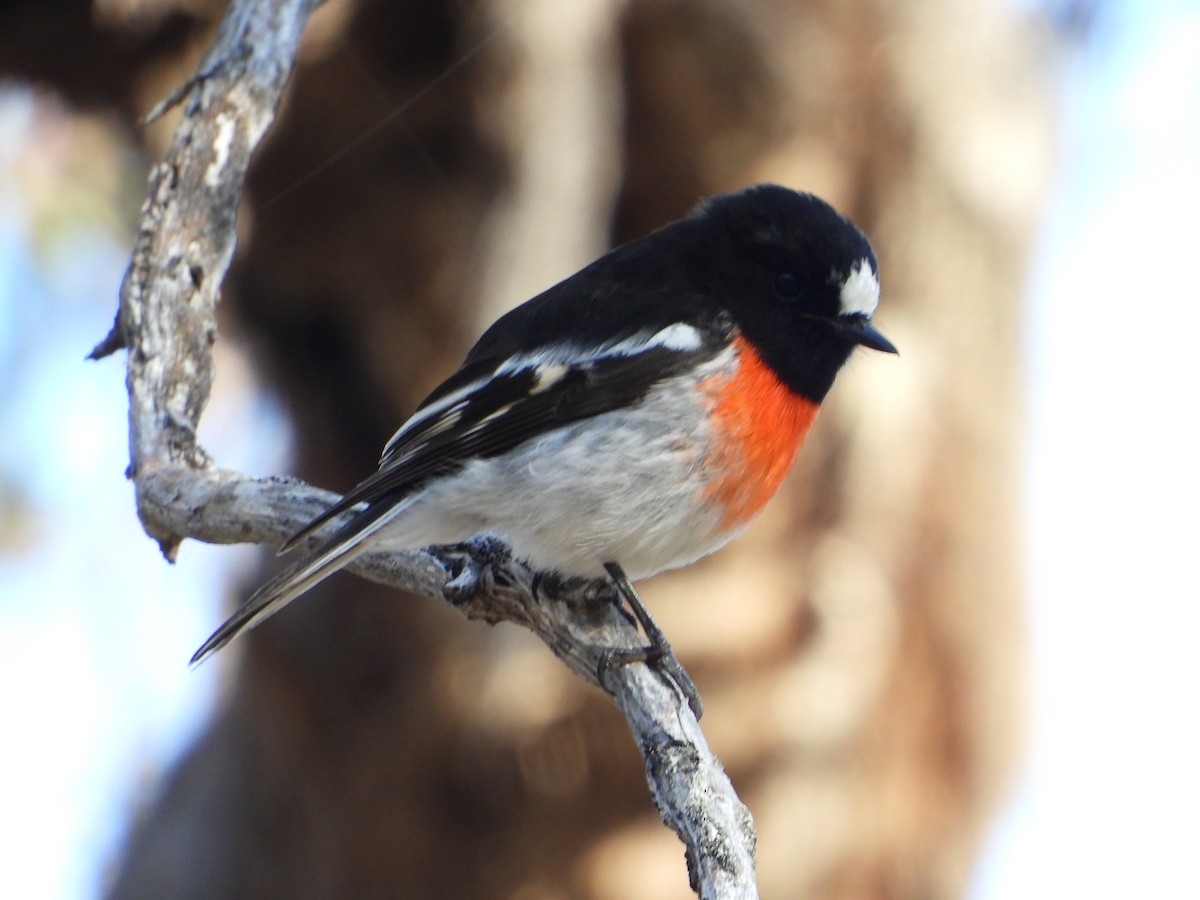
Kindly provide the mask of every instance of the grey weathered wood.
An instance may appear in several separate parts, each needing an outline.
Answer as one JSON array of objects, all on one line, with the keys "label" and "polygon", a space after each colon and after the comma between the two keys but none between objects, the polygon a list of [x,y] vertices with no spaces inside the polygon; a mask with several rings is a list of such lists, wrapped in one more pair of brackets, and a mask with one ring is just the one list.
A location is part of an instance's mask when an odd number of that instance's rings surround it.
[{"label": "grey weathered wood", "polygon": [[[163,161],[154,166],[113,330],[93,351],[93,359],[127,349],[131,476],[143,527],[171,560],[186,537],[213,543],[281,543],[337,496],[290,478],[255,478],[217,467],[196,441],[196,429],[208,400],[214,374],[212,347],[217,338],[215,308],[236,241],[236,213],[251,155],[273,118],[306,22],[319,0],[234,0],[195,77],[163,105],[180,104],[183,116]],[[756,897],[753,823],[680,692],[644,664],[600,669],[606,650],[639,646],[639,633],[602,595],[599,585],[534,589],[534,574],[490,545],[473,545],[361,556],[349,568],[367,578],[452,604],[470,618],[514,622],[532,630],[574,671],[614,695],[645,761],[651,795],[662,817],[686,846],[692,887],[704,898]]]}]

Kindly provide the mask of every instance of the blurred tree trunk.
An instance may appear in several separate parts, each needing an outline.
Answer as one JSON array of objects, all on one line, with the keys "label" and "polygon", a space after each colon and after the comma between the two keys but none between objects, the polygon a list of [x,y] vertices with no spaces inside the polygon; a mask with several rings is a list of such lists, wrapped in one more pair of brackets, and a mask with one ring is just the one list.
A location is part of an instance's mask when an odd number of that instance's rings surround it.
[{"label": "blurred tree trunk", "polygon": [[[343,490],[373,469],[381,444],[494,316],[572,271],[607,247],[685,213],[701,195],[771,179],[827,197],[872,235],[885,287],[879,321],[903,356],[859,358],[841,378],[785,492],[743,539],[716,557],[649,584],[645,593],[707,699],[706,731],[758,822],[761,890],[766,897],[959,897],[1020,743],[1023,655],[1016,542],[1020,412],[1019,313],[1025,254],[1049,166],[1047,89],[1034,31],[1001,6],[961,0],[839,2],[627,0],[346,3],[319,11],[280,122],[252,172],[239,261],[226,290],[226,326],[246,336],[295,422],[298,475]],[[430,604],[339,575],[243,641],[224,708],[137,821],[110,891],[113,897],[389,896],[662,898],[688,895],[681,849],[650,808],[640,763],[606,697],[574,681],[544,648],[511,628],[487,629]],[[6,71],[47,80],[78,102],[143,111],[189,74],[219,8],[99,1],[92,19],[82,3],[18,4],[0,14],[0,53]],[[37,38],[53,28],[77,42],[36,54]]]}]

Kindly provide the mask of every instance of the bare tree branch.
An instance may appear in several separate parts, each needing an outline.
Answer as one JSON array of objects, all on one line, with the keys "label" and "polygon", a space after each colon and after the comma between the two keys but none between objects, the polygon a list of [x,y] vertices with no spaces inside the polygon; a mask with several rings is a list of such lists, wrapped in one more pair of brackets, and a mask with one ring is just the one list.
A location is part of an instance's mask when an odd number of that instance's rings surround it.
[{"label": "bare tree branch", "polygon": [[[289,478],[257,479],[216,467],[196,441],[196,430],[213,385],[216,300],[234,249],[236,214],[251,154],[272,121],[305,24],[320,0],[234,0],[196,76],[164,104],[182,103],[183,117],[164,161],[154,167],[113,330],[91,353],[96,359],[127,348],[131,465],[139,515],[145,529],[172,561],[185,537],[215,543],[280,543],[333,501],[336,496]],[[613,694],[644,758],[652,796],[663,820],[685,843],[692,887],[704,898],[756,897],[753,821],[709,747],[685,698],[667,681],[641,663],[599,671],[607,650],[639,646],[639,632],[606,600],[600,585],[535,585],[534,574],[492,544],[477,542],[462,546],[363,556],[349,567],[363,577],[453,604],[469,618],[516,622],[537,634],[572,670]]]}]

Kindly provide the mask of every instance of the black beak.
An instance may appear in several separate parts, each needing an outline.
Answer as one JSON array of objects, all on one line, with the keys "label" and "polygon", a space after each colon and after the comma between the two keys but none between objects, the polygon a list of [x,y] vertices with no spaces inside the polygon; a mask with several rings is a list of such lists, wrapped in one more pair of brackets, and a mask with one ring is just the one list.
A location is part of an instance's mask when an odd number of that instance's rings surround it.
[{"label": "black beak", "polygon": [[873,328],[868,318],[863,315],[840,316],[833,324],[842,335],[860,345],[883,352],[898,354],[897,348],[879,332]]}]

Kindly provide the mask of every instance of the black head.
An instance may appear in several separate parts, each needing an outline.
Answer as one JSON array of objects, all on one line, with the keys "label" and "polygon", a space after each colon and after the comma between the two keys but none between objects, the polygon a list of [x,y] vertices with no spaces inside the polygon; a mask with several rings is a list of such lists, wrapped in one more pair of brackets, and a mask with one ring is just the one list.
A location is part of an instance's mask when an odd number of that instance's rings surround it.
[{"label": "black head", "polygon": [[879,297],[878,268],[873,250],[863,232],[818,197],[769,184],[707,199],[685,222],[703,236],[695,245],[704,249],[704,258],[695,258],[693,268],[704,281],[697,286],[722,306],[767,362],[792,389],[820,403],[840,368],[859,345],[894,354],[894,346],[870,325]]}]

